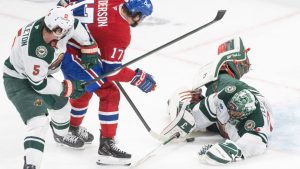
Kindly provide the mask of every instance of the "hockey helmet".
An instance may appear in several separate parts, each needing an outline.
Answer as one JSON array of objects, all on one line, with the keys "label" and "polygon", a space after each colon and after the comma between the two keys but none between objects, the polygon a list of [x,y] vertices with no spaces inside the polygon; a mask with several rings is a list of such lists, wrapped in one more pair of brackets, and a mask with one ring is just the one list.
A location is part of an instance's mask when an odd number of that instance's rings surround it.
[{"label": "hockey helmet", "polygon": [[74,25],[74,17],[71,12],[71,11],[65,8],[65,7],[58,6],[56,7],[51,9],[44,19],[45,25],[50,31],[52,31],[57,38],[60,39],[66,35],[72,28]]},{"label": "hockey helmet", "polygon": [[[255,98],[253,94],[248,90],[246,89],[244,89],[240,91],[236,93],[235,93],[228,103],[229,114],[231,115],[231,119],[243,119],[247,117],[249,115],[256,109],[255,102]],[[235,86],[228,86],[224,89],[227,90],[231,90],[233,89],[231,88]]]},{"label": "hockey helmet", "polygon": [[241,39],[242,38],[236,38],[225,42],[218,46],[218,55],[221,57],[226,57],[225,62],[222,66],[220,70],[222,71],[226,71],[228,74],[237,79],[239,79],[245,74],[249,71],[250,65],[249,59],[247,54],[250,49],[245,49],[245,48]]},{"label": "hockey helmet", "polygon": [[152,11],[153,11],[153,7],[151,1],[149,0],[128,0],[126,3],[125,1],[125,5],[130,13],[134,15],[135,14],[140,13],[141,15],[141,19],[143,19],[147,16],[151,15]]}]

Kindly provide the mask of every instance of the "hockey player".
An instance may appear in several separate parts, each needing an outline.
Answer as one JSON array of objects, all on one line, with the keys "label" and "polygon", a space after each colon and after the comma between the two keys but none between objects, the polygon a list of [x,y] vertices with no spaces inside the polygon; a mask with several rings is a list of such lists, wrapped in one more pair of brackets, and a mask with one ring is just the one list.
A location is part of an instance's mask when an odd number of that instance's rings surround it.
[{"label": "hockey player", "polygon": [[76,136],[68,134],[70,115],[70,105],[68,102],[68,97],[75,99],[79,97],[83,94],[85,89],[81,85],[82,81],[74,80],[65,80],[61,82],[50,76],[59,70],[66,48],[66,44],[70,38],[76,39],[82,47],[83,57],[92,58],[98,58],[95,53],[98,49],[94,42],[77,18],[75,20],[70,10],[63,7],[55,7],[49,11],[47,15],[26,25],[19,30],[14,40],[9,58],[4,62],[4,75],[3,75],[5,90],[8,97],[15,106],[27,128],[26,136],[24,140],[25,158],[24,169],[36,169],[40,168],[45,143],[45,139],[49,124],[48,113],[51,115],[51,127],[53,131],[55,141],[63,145],[81,149],[84,145],[84,142]]},{"label": "hockey player", "polygon": [[[70,99],[72,107],[71,116],[71,124],[70,131],[75,135],[80,137],[87,143],[92,142],[94,138],[92,134],[88,132],[84,127],[80,126],[87,111],[88,104],[94,92],[100,99],[98,112],[101,130],[100,143],[98,151],[99,157],[98,163],[103,164],[130,164],[131,155],[117,148],[114,141],[118,124],[120,95],[119,90],[112,81],[125,82],[129,82],[133,85],[139,87],[143,92],[148,93],[155,89],[156,84],[151,75],[139,69],[133,70],[127,67],[112,75],[107,77],[107,82],[100,80],[88,86],[87,91],[83,96],[78,99]],[[83,24],[86,23],[86,27],[91,33],[98,45],[101,53],[101,59],[103,67],[105,73],[113,70],[118,67],[122,66],[122,62],[126,49],[129,44],[131,39],[130,26],[134,27],[138,25],[144,18],[152,13],[152,4],[150,0],[129,0],[127,3],[122,0],[88,0],[86,5],[80,6],[74,10],[74,16],[81,20]],[[62,67],[63,72],[66,79],[81,79],[86,81],[90,81],[100,75],[97,71],[85,70],[76,63],[80,54],[76,50],[77,45],[75,41],[71,41],[68,52],[65,56]],[[71,0],[69,1],[61,0],[59,5],[67,5],[73,2],[81,2],[81,0]],[[102,68],[93,67],[92,70]]]},{"label": "hockey player", "polygon": [[[200,75],[216,74],[215,81],[207,80],[201,76],[202,80],[199,84],[203,85],[207,88],[206,97],[203,97],[199,89],[191,91],[182,92],[168,101],[174,106],[177,101],[177,106],[169,109],[179,108],[180,110],[178,115],[168,128],[163,131],[163,134],[168,135],[178,131],[184,136],[192,130],[204,130],[215,123],[218,127],[220,135],[224,137],[226,141],[222,142],[203,146],[198,154],[201,160],[212,165],[218,165],[233,162],[257,155],[263,154],[266,150],[268,146],[270,136],[273,129],[272,112],[270,107],[264,96],[254,88],[239,80],[244,74],[248,72],[250,64],[247,54],[248,50],[244,48],[241,38],[237,38],[226,42],[219,46],[218,52],[220,57],[211,65],[210,69],[206,66],[206,70],[202,70]],[[169,113],[176,113],[176,110]]]}]

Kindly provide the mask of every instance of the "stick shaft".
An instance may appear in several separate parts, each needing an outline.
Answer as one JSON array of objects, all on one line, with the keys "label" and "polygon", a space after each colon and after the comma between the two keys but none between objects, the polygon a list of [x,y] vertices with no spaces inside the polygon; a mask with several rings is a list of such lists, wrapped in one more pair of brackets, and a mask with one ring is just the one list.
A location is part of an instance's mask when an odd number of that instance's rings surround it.
[{"label": "stick shaft", "polygon": [[227,10],[219,10],[215,18],[211,21],[189,32],[169,42],[154,49],[145,54],[142,55],[126,63],[110,72],[108,72],[90,81],[83,84],[82,85],[86,86],[91,84],[112,74],[142,59],[154,53],[171,45],[201,30],[218,21],[222,19],[226,11]]}]

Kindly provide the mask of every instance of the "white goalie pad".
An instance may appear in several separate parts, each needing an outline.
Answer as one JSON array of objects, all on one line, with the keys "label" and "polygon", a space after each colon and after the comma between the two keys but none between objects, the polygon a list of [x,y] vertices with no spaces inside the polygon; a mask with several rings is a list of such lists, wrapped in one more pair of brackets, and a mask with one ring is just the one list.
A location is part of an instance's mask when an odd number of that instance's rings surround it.
[{"label": "white goalie pad", "polygon": [[180,108],[181,108],[178,114],[174,120],[162,130],[161,135],[163,135],[167,137],[171,137],[173,135],[178,132],[180,133],[180,137],[178,138],[184,138],[193,130],[195,126],[195,122],[194,118],[190,112],[188,111],[190,110],[186,110],[188,103],[184,102],[177,102],[177,104],[181,104],[177,107]]}]

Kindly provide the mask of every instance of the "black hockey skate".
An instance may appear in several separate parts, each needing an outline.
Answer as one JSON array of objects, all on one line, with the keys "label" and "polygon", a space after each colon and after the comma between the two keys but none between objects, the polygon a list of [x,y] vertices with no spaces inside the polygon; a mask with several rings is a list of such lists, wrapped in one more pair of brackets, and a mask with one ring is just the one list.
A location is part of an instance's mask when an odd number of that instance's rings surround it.
[{"label": "black hockey skate", "polygon": [[130,159],[131,161],[131,154],[129,154],[121,150],[117,147],[116,148],[115,141],[111,138],[102,138],[101,136],[100,141],[100,143],[98,151],[99,157],[97,163],[99,165],[129,165],[131,164]]},{"label": "black hockey skate", "polygon": [[24,169],[35,169],[37,168],[33,165],[27,164],[25,164],[23,168]]},{"label": "black hockey skate", "polygon": [[65,146],[76,149],[84,149],[85,142],[78,137],[69,132],[68,134],[64,136],[59,136],[61,135],[56,134],[51,123],[50,124],[51,128],[53,132],[53,136],[55,141],[59,144]]},{"label": "black hockey skate", "polygon": [[88,132],[86,128],[81,126],[77,127],[73,126],[70,126],[69,131],[69,132],[83,140],[86,144],[91,144],[94,139],[94,136],[89,132]]},{"label": "black hockey skate", "polygon": [[36,166],[29,164],[27,164],[25,155],[24,158],[24,164],[23,169],[36,169]]}]

